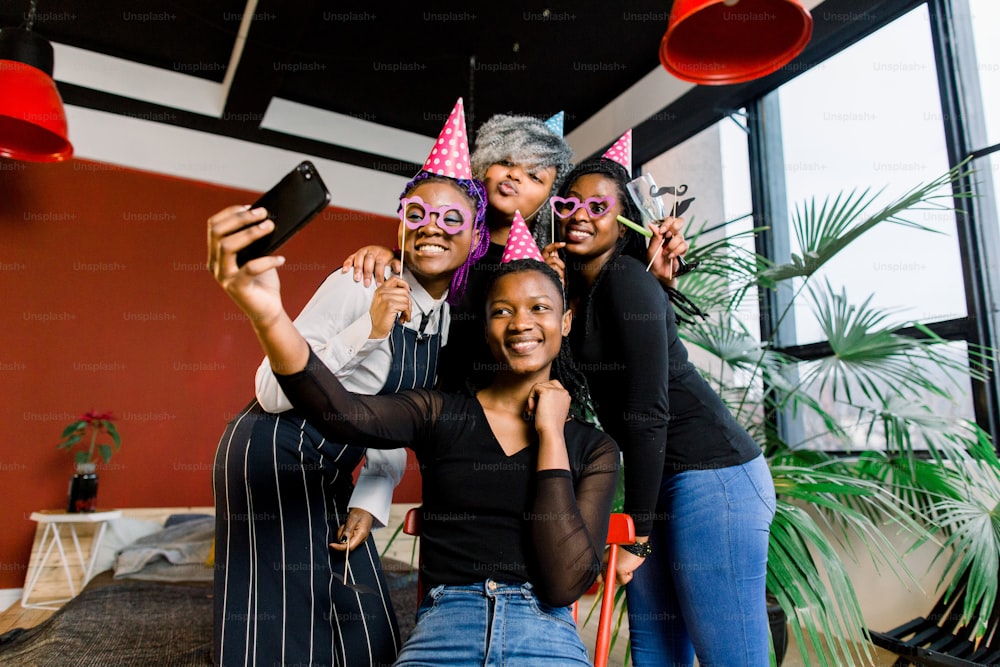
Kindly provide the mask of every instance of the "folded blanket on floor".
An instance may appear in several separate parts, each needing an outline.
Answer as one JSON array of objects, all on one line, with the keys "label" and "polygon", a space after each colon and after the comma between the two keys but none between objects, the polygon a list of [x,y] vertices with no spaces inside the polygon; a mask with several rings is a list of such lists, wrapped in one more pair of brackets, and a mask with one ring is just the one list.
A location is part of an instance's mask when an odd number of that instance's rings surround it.
[{"label": "folded blanket on floor", "polygon": [[141,538],[121,549],[115,563],[115,578],[124,578],[163,581],[210,581],[213,575],[213,568],[207,565],[213,539],[215,522],[213,517],[207,516],[187,520]]}]

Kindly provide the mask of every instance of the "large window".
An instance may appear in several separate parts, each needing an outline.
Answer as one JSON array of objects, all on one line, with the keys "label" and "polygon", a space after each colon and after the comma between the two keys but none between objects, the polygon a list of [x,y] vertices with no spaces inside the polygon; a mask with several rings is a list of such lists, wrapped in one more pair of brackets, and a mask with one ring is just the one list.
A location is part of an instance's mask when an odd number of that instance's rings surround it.
[{"label": "large window", "polygon": [[[968,0],[968,15],[972,26],[974,46],[977,61],[974,72],[979,81],[983,105],[983,116],[986,127],[986,144],[1000,144],[1000,42],[997,38],[997,30],[1000,25],[1000,4],[995,0]],[[959,13],[955,20],[962,20],[963,16]]]},{"label": "large window", "polygon": [[[968,92],[975,102],[977,98],[981,101],[981,109],[978,104],[970,111],[976,124],[971,133],[978,145],[971,146],[974,151],[996,150],[1000,140],[1000,42],[997,38],[996,28],[1000,23],[1000,4],[994,0],[968,0],[967,13],[959,12],[955,21],[969,20],[966,25],[971,31],[973,44],[970,64],[964,68],[965,74],[964,79]],[[985,189],[992,204],[989,212],[994,216],[994,221],[1000,221],[1000,208],[997,204],[996,193],[1000,192],[1000,153],[994,151],[976,162],[977,180],[986,185]]]},{"label": "large window", "polygon": [[[983,368],[982,348],[1000,349],[1000,271],[994,268],[1000,255],[1000,83],[1000,3],[995,0],[929,0],[919,3],[889,0],[878,4],[879,16],[893,17],[871,33],[865,25],[844,38],[849,44],[831,55],[829,43],[807,46],[809,68],[762,94],[749,89],[739,101],[750,113],[736,112],[684,142],[679,129],[675,147],[643,166],[657,174],[690,174],[692,194],[700,198],[688,215],[728,222],[718,234],[733,234],[751,227],[751,219],[769,229],[757,237],[758,249],[779,265],[803,253],[793,223],[798,207],[866,191],[870,215],[919,186],[935,181],[971,153],[975,175],[959,184],[973,189],[973,199],[952,200],[949,186],[940,189],[939,209],[911,210],[905,218],[912,224],[879,223],[820,267],[808,284],[828,294],[825,303],[867,308],[884,315],[877,328],[901,328],[902,336],[920,338],[928,328],[951,342],[932,349],[951,358],[952,375],[945,374],[938,363],[917,354],[915,367],[929,383],[926,397],[917,392],[911,406],[935,415],[973,419],[1000,441],[1000,361],[985,359],[990,374],[970,381],[968,367]],[[784,282],[781,290],[761,292],[764,327],[775,348],[802,360],[775,384],[806,382],[817,367],[835,362],[835,336],[807,295],[791,298],[804,283]],[[788,443],[830,449],[885,446],[876,434],[867,439],[858,429],[860,414],[880,406],[878,396],[865,397],[859,385],[844,375],[840,387],[854,390],[850,402],[833,396],[828,385],[815,384],[807,390],[814,403],[854,436],[837,442],[811,408],[776,414],[780,433]],[[733,107],[734,96],[700,89],[697,104],[677,103],[687,114],[716,114]],[[750,297],[736,314],[759,337],[757,300]],[[945,388],[953,399],[933,395],[936,387]],[[831,18],[825,28],[844,29]],[[762,389],[756,376],[750,380],[754,390]]]},{"label": "large window", "polygon": [[[642,172],[652,174],[658,184],[688,185],[686,196],[696,198],[685,214],[689,231],[700,234],[695,243],[701,245],[728,236],[732,243],[749,251],[753,249],[753,238],[748,234],[753,225],[751,202],[747,135],[743,119],[744,111],[739,109],[730,117],[719,122],[642,166]],[[742,301],[736,314],[749,331],[759,338],[759,311],[756,293],[751,290]]]},{"label": "large window", "polygon": [[[874,201],[873,212],[919,184],[929,182],[949,170],[927,6],[921,6],[778,89],[788,209],[790,217],[805,202],[835,197],[838,193],[869,188]],[[965,316],[962,276],[954,214],[946,211],[924,211],[911,214],[911,221],[934,230],[936,234],[891,223],[881,224],[849,246],[821,269],[812,282],[828,281],[860,302],[871,293],[873,306],[898,310],[898,320],[928,321],[950,319]],[[796,300],[795,339],[784,344],[803,344],[825,338],[816,317],[804,299]],[[802,253],[791,234],[791,253]]]}]

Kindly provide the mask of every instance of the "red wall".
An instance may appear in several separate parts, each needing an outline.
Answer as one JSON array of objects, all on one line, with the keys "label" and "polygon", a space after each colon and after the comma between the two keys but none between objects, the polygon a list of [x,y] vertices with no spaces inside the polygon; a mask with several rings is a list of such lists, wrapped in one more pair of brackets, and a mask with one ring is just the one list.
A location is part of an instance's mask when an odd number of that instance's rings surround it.
[{"label": "red wall", "polygon": [[[0,588],[22,587],[36,525],[27,518],[33,510],[65,507],[73,457],[55,447],[64,426],[87,409],[114,412],[124,445],[107,466],[100,467],[99,507],[212,505],[211,471],[215,447],[226,424],[252,397],[254,372],[263,355],[249,326],[206,269],[206,217],[227,205],[252,202],[258,194],[80,160],[50,166],[0,160],[0,343],[0,489]],[[396,223],[386,218],[330,207],[281,250],[288,259],[281,272],[286,307],[294,316],[325,276],[353,250],[366,243],[392,244]],[[411,460],[410,471],[395,496],[398,502],[418,501],[420,485]]]}]

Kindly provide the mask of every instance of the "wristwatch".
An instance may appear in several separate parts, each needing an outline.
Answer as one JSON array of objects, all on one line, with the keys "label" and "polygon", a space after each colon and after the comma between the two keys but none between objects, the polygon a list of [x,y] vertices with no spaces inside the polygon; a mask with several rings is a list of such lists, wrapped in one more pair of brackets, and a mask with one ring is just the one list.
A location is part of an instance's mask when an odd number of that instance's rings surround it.
[{"label": "wristwatch", "polygon": [[640,542],[636,542],[631,544],[624,544],[619,546],[627,551],[638,557],[645,558],[651,555],[653,550],[650,542]]}]

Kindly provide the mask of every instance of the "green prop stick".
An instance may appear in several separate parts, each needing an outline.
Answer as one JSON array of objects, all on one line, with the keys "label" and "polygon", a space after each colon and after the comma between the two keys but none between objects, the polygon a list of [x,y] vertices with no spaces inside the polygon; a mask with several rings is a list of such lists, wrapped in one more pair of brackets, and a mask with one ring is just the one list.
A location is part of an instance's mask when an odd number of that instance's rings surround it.
[{"label": "green prop stick", "polygon": [[652,238],[652,232],[644,227],[618,214],[617,221],[648,238]]}]

